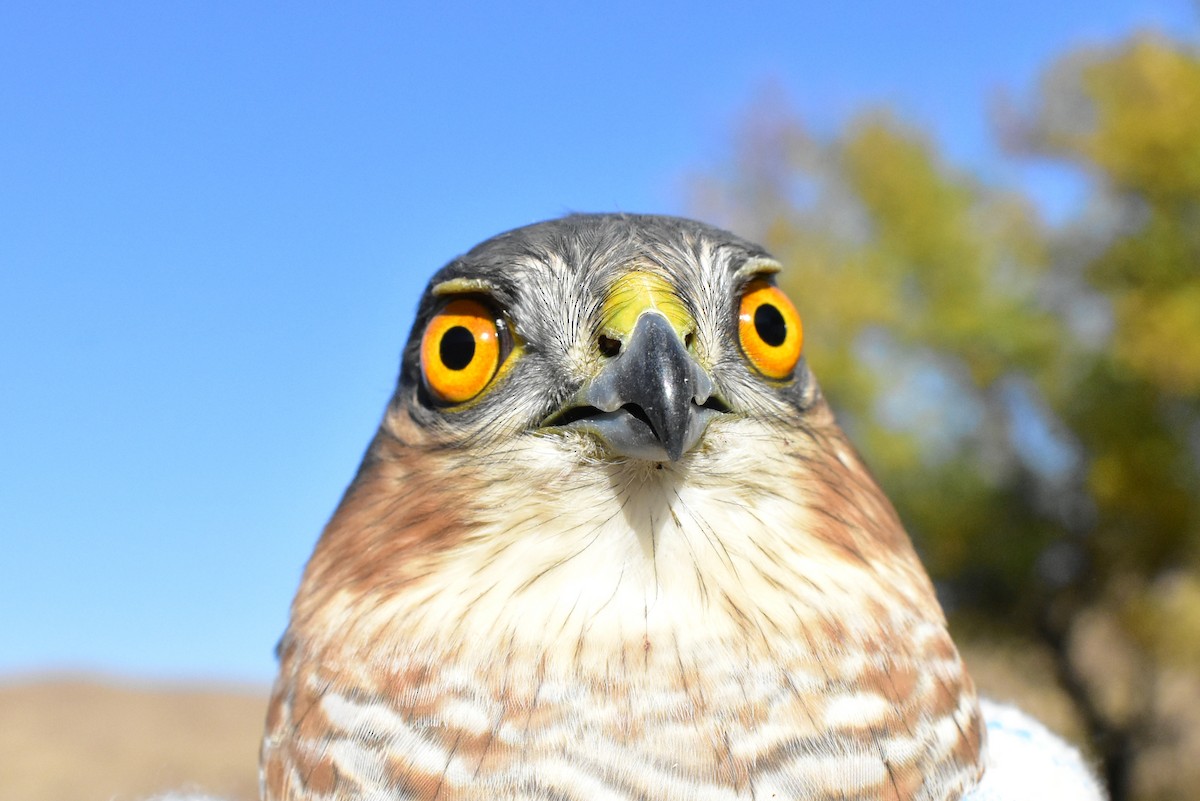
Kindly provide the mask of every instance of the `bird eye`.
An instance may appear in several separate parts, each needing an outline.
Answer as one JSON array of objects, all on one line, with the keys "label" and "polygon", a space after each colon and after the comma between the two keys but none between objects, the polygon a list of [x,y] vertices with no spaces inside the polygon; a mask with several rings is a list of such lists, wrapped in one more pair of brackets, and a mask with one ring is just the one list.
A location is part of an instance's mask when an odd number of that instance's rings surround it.
[{"label": "bird eye", "polygon": [[450,302],[430,320],[423,335],[420,357],[422,373],[427,387],[438,398],[449,403],[463,403],[479,395],[495,375],[502,360],[501,322],[490,308],[479,301],[471,299],[458,299]]},{"label": "bird eye", "polygon": [[746,288],[741,300],[739,314],[739,338],[743,351],[758,371],[769,378],[782,379],[790,375],[801,357],[803,334],[800,317],[792,303],[781,290],[761,279],[751,282]]}]

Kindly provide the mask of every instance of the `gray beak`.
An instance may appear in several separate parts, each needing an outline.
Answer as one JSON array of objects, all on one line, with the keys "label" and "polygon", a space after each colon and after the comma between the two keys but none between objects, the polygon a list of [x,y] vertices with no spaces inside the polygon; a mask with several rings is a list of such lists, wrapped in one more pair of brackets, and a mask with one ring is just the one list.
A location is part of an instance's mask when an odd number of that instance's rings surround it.
[{"label": "gray beak", "polygon": [[713,396],[713,382],[691,355],[666,318],[657,312],[646,312],[640,316],[630,337],[597,377],[583,387],[571,401],[546,423],[593,432],[621,455],[654,461],[677,460],[698,442],[712,417],[728,409]]}]

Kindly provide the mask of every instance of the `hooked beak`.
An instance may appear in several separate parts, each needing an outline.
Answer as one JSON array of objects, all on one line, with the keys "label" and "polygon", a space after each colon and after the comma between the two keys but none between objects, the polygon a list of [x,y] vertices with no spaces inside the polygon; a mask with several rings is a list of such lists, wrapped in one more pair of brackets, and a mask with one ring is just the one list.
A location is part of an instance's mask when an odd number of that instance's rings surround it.
[{"label": "hooked beak", "polygon": [[714,394],[713,381],[691,355],[675,329],[664,315],[656,310],[646,310],[638,316],[632,332],[622,344],[619,353],[561,409],[547,420],[547,425],[588,431],[598,436],[614,450],[625,456],[656,461],[677,461],[699,441],[712,417],[729,410]]}]

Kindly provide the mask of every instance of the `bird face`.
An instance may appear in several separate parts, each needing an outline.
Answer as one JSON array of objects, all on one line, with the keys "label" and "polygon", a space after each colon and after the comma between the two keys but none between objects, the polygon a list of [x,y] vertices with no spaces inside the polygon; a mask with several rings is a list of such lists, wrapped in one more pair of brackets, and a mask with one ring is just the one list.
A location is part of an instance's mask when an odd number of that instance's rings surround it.
[{"label": "bird face", "polygon": [[928,580],[892,509],[837,426],[803,357],[800,316],[772,280],[780,266],[757,246],[699,223],[657,216],[572,216],[510,232],[483,243],[437,272],[420,304],[395,393],[363,464],[316,547],[293,606],[262,753],[267,798],[654,799],[746,798],[953,799],[976,781],[982,737],[976,700]]},{"label": "bird face", "polygon": [[[651,218],[641,239],[630,239],[618,218],[567,220],[521,243],[517,253],[506,236],[487,242],[435,275],[417,318],[407,355],[399,403],[448,443],[457,439],[477,444],[527,436],[554,438],[564,447],[596,459],[678,461],[700,444],[708,427],[729,418],[792,419],[813,403],[815,386],[801,356],[802,329],[799,314],[771,279],[780,266],[757,247],[677,220]],[[575,228],[590,229],[590,238],[574,239]]]}]

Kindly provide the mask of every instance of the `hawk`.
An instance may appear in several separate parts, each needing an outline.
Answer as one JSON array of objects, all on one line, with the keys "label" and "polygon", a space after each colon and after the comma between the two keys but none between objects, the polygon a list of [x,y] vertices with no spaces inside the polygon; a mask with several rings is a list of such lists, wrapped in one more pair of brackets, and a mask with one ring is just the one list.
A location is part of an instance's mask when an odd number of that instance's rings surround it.
[{"label": "hawk", "polygon": [[896,514],[835,421],[804,356],[801,318],[774,279],[781,266],[759,246],[698,222],[660,216],[577,215],[510,231],[475,247],[437,272],[420,302],[395,392],[359,469],[308,562],[283,641],[260,763],[265,799],[658,800],[786,799],[924,801],[960,799],[983,772],[984,725],[975,691],[949,633],[933,588]]}]

